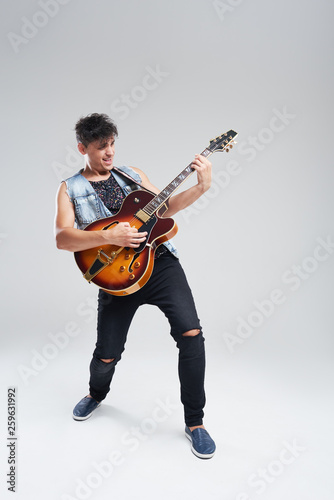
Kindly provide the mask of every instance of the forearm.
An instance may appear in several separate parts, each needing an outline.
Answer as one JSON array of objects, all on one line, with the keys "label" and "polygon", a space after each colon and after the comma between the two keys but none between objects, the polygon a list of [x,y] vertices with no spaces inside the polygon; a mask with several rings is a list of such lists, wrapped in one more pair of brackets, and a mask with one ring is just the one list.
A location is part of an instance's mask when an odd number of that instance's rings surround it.
[{"label": "forearm", "polygon": [[74,228],[69,227],[60,229],[56,232],[56,242],[57,248],[74,252],[79,251],[85,250],[109,243],[106,239],[102,231],[85,231]]},{"label": "forearm", "polygon": [[138,248],[145,240],[147,235],[146,231],[139,232],[137,228],[133,226],[133,227],[127,222],[119,222],[109,229],[105,230],[104,229],[100,230],[86,231],[66,226],[62,227],[56,226],[56,243],[58,248],[74,252],[81,251],[105,245],[113,245],[120,247]]},{"label": "forearm", "polygon": [[164,214],[164,217],[171,217],[181,210],[186,208],[197,200],[205,191],[199,184],[198,184],[172,197],[170,197],[168,209]]}]

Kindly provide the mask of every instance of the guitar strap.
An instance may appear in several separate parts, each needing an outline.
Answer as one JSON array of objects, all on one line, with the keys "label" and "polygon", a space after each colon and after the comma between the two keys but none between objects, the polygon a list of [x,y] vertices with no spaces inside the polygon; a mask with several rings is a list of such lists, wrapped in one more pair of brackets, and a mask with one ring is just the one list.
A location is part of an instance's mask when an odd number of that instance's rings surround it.
[{"label": "guitar strap", "polygon": [[112,171],[113,170],[122,176],[128,179],[133,183],[137,184],[140,188],[149,192],[155,196],[156,194],[146,188],[145,189],[142,185],[129,175],[122,171],[116,167],[113,167]]},{"label": "guitar strap", "polygon": [[[120,175],[130,180],[132,181],[130,182],[137,184],[141,189],[146,191],[155,196],[158,194],[156,193],[155,193],[148,189],[144,187],[140,183],[136,181],[129,175],[114,166],[112,170],[114,170]],[[167,199],[165,203],[159,210],[160,214],[162,215],[168,208],[169,199],[168,201]],[[165,210],[162,209],[165,208]]]}]

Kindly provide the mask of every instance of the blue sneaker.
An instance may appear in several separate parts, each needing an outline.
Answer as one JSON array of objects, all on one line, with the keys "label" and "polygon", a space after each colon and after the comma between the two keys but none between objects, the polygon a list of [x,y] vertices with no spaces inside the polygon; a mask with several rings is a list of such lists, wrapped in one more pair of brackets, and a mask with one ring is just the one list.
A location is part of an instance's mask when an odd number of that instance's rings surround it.
[{"label": "blue sneaker", "polygon": [[94,399],[90,397],[86,396],[81,400],[79,402],[75,407],[72,415],[74,420],[85,420],[89,418],[92,414],[95,409],[99,407],[101,403],[98,402]]},{"label": "blue sneaker", "polygon": [[197,428],[192,431],[186,425],[185,430],[186,437],[191,441],[192,445],[191,449],[194,454],[198,457],[204,459],[212,458],[215,452],[216,448],[215,442],[212,439],[209,434],[205,429],[201,428]]}]

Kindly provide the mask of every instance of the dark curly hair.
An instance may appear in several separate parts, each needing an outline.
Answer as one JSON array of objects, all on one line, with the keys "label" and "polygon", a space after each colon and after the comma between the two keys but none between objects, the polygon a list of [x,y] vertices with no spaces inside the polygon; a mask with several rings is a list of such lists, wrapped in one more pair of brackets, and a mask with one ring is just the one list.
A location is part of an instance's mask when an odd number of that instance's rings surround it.
[{"label": "dark curly hair", "polygon": [[76,124],[75,129],[77,141],[81,143],[86,147],[92,142],[99,140],[108,139],[113,136],[118,136],[118,132],[117,127],[113,122],[108,115],[104,114],[93,113],[85,117],[80,118]]}]

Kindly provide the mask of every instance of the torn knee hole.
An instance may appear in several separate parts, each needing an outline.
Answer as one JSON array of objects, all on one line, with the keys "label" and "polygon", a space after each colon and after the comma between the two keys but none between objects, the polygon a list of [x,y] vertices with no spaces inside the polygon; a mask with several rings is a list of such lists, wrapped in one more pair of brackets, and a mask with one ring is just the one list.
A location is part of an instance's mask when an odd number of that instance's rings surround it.
[{"label": "torn knee hole", "polygon": [[192,329],[194,330],[190,330],[182,334],[184,336],[195,336],[199,334],[200,332],[200,330],[198,329]]},{"label": "torn knee hole", "polygon": [[102,362],[109,363],[113,362],[115,358],[111,358],[113,359],[100,359]]}]

